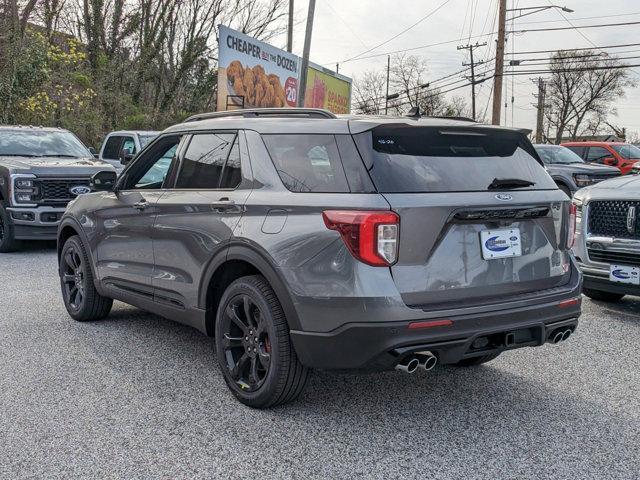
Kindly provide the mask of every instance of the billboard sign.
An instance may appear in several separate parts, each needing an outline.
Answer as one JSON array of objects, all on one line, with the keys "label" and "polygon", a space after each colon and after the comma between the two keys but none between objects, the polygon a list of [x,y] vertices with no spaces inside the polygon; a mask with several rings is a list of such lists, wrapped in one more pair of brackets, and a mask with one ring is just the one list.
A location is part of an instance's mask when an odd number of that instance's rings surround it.
[{"label": "billboard sign", "polygon": [[293,107],[297,105],[297,93],[301,63],[299,57],[224,26],[219,25],[219,61],[217,110],[227,110],[237,108],[268,107]]},{"label": "billboard sign", "polygon": [[343,114],[350,113],[351,99],[351,88],[352,80],[349,78],[326,69],[316,64],[310,63],[307,75],[307,84],[304,107],[323,108],[337,114]]}]

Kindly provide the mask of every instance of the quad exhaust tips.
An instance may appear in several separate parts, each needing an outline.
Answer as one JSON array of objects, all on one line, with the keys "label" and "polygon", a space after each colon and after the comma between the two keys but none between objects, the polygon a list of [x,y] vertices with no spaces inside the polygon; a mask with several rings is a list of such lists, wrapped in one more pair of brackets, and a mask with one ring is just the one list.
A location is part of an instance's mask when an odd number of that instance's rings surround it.
[{"label": "quad exhaust tips", "polygon": [[437,365],[437,358],[432,353],[427,351],[428,352],[418,352],[405,358],[396,365],[394,369],[412,374],[416,372],[418,368],[419,368],[425,371],[430,371]]},{"label": "quad exhaust tips", "polygon": [[567,328],[563,330],[561,329],[557,330],[550,338],[552,342],[552,343],[557,344],[568,339],[572,334],[572,330],[569,328]]}]

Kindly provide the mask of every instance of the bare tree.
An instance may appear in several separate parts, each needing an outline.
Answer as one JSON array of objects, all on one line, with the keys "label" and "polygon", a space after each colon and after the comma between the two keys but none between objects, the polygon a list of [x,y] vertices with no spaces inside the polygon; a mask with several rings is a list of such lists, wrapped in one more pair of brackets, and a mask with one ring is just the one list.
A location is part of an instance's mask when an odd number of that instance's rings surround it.
[{"label": "bare tree", "polygon": [[354,107],[358,113],[367,114],[372,114],[376,115],[384,113],[386,89],[386,80],[384,72],[368,71],[361,76],[356,78],[353,85],[353,103]]},{"label": "bare tree", "polygon": [[551,58],[551,75],[547,89],[547,101],[549,105],[546,114],[547,123],[556,131],[556,143],[560,143],[567,132],[573,140],[585,131],[592,131],[599,126],[611,111],[611,105],[624,95],[625,88],[635,85],[618,59],[606,56],[601,56],[592,51],[569,52],[565,51],[558,51]]}]

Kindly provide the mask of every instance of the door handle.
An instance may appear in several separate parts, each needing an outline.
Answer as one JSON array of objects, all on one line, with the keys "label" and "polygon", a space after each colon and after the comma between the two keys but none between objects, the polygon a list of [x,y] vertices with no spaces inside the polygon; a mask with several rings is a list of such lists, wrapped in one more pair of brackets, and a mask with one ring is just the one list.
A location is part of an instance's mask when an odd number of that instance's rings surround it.
[{"label": "door handle", "polygon": [[219,210],[223,210],[227,209],[232,208],[235,206],[235,201],[231,200],[227,197],[224,197],[215,202],[212,202],[211,205],[214,209]]},{"label": "door handle", "polygon": [[148,205],[148,201],[144,200],[134,204],[133,207],[134,208],[141,211],[145,209]]}]

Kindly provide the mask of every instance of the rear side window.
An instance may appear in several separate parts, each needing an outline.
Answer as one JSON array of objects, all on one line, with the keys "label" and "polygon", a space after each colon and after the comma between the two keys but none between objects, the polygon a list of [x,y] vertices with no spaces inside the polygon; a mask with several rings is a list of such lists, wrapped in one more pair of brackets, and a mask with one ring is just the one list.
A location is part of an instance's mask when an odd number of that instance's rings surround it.
[{"label": "rear side window", "polygon": [[400,125],[380,126],[370,131],[355,136],[356,142],[375,185],[381,193],[455,192],[500,190],[493,185],[495,180],[516,180],[532,184],[517,189],[557,189],[556,185],[539,161],[532,146],[520,132],[500,131],[475,128],[419,127]]},{"label": "rear side window", "polygon": [[[176,188],[201,189],[212,189],[225,188],[220,186],[226,161],[234,146],[235,135],[228,133],[209,133],[193,135],[183,159],[176,183]],[[239,168],[239,158],[237,164]]]},{"label": "rear side window", "polygon": [[103,152],[103,159],[117,160],[119,158],[120,150],[120,146],[122,142],[123,137],[119,136],[112,136],[107,139]]},{"label": "rear side window", "polygon": [[604,163],[604,159],[608,157],[613,157],[613,154],[603,147],[589,147],[587,158],[587,162]]},{"label": "rear side window", "polygon": [[282,181],[288,190],[295,192],[345,193],[350,191],[339,153],[335,137],[331,135],[263,135],[264,142]]}]

